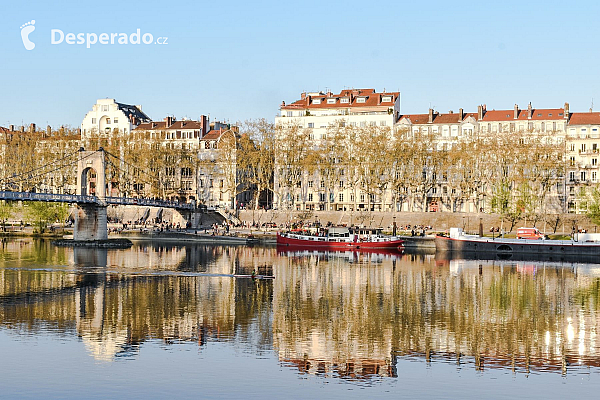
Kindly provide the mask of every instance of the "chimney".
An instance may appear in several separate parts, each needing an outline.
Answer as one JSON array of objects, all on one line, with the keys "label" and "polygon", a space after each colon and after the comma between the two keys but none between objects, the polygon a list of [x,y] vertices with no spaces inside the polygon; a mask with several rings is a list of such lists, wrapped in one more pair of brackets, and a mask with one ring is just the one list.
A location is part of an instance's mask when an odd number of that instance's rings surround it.
[{"label": "chimney", "polygon": [[516,103],[514,106],[514,117],[513,117],[514,119],[518,119],[519,111],[518,105]]},{"label": "chimney", "polygon": [[281,107],[285,107],[286,104],[285,101],[282,101],[281,105],[279,106]]},{"label": "chimney", "polygon": [[186,123],[183,119],[181,122],[181,126],[184,127]]},{"label": "chimney", "polygon": [[15,130],[15,126],[14,125],[10,125],[9,127],[11,132],[14,132]]},{"label": "chimney", "polygon": [[428,123],[432,123],[433,121],[433,109],[431,108],[429,108],[428,117]]},{"label": "chimney", "polygon": [[49,137],[51,136],[51,126],[49,125],[47,125],[46,130],[46,136]]},{"label": "chimney", "polygon": [[333,95],[331,91],[328,91],[326,95],[328,96],[326,97],[332,97]]},{"label": "chimney", "polygon": [[461,122],[462,122],[464,116],[463,109],[464,108],[459,108],[458,117],[458,121]]},{"label": "chimney", "polygon": [[532,117],[532,106],[531,102],[529,102],[528,107],[528,119],[531,119]]},{"label": "chimney", "polygon": [[173,117],[171,116],[167,116],[166,118],[165,116],[166,127],[170,127],[173,123]]},{"label": "chimney", "polygon": [[209,124],[208,117],[204,115],[202,115],[200,119],[201,119],[201,137],[202,137],[208,132]]},{"label": "chimney", "polygon": [[480,105],[478,107],[478,115],[477,117],[478,121],[479,121],[483,119],[483,107],[484,106]]},{"label": "chimney", "polygon": [[564,104],[564,118],[567,119],[569,118],[570,111],[569,110],[569,104],[570,103],[566,102]]},{"label": "chimney", "polygon": [[306,97],[306,92],[302,92],[301,95],[301,100],[304,100]]},{"label": "chimney", "polygon": [[151,129],[153,129],[158,125],[154,122],[152,122],[151,125]]},{"label": "chimney", "polygon": [[31,123],[30,126],[30,130],[29,128],[30,133],[32,133],[36,131],[36,125],[35,123]]},{"label": "chimney", "polygon": [[21,132],[24,133],[25,131],[25,127],[23,124],[21,127]]},{"label": "chimney", "polygon": [[142,106],[140,105],[136,105],[136,108],[140,111],[142,111]]}]

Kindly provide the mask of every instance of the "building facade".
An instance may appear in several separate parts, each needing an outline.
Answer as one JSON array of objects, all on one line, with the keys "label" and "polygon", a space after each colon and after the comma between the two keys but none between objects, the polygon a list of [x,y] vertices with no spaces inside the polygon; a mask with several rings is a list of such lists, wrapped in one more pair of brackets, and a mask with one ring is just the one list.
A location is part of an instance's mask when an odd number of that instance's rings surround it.
[{"label": "building facade", "polygon": [[[275,118],[275,125],[280,132],[300,130],[308,135],[309,146],[321,146],[326,142],[328,134],[333,127],[354,127],[358,129],[374,128],[391,131],[400,112],[400,92],[377,92],[373,89],[346,89],[337,94],[330,92],[322,92],[302,93],[300,99],[290,104],[281,103],[279,115]],[[344,210],[363,209],[368,204],[381,209],[383,200],[371,198],[365,199],[365,194],[352,185],[348,177],[348,168],[340,164],[334,183],[324,177],[321,171],[305,172],[293,188],[283,179],[289,167],[281,158],[276,156],[275,165],[273,207],[281,209],[310,210]]]},{"label": "building facade", "polygon": [[143,112],[141,105],[130,105],[116,102],[114,99],[98,99],[96,103],[83,119],[81,126],[82,140],[90,139],[94,134],[105,134],[113,132],[117,132],[126,135],[142,123],[151,122],[151,119]]}]

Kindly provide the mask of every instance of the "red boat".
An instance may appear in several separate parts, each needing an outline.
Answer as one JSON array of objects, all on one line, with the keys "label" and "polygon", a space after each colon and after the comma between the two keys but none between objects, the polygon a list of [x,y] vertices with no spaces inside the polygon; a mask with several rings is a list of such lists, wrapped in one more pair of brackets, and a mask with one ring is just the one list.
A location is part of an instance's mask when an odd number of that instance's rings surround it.
[{"label": "red boat", "polygon": [[312,228],[304,230],[296,230],[288,232],[277,232],[277,245],[323,250],[358,250],[397,249],[402,247],[403,240],[396,236],[391,236],[383,235],[381,228],[359,228],[334,227],[330,228]]}]

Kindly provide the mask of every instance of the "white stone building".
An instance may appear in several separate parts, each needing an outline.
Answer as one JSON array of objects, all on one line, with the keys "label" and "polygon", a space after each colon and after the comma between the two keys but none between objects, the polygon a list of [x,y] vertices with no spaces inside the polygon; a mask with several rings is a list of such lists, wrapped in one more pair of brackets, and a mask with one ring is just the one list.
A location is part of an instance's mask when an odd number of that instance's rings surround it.
[{"label": "white stone building", "polygon": [[[290,104],[281,103],[279,115],[274,119],[277,127],[289,127],[293,126],[310,132],[310,141],[317,144],[326,137],[328,128],[335,126],[347,126],[366,127],[375,126],[393,129],[394,124],[400,113],[400,92],[377,92],[373,89],[346,89],[337,94],[330,92],[325,93],[321,92],[302,93],[300,99]],[[283,209],[293,208],[299,210],[348,210],[355,206],[360,207],[359,203],[365,205],[367,201],[360,202],[360,198],[354,198],[355,194],[342,179],[336,183],[335,188],[326,188],[324,182],[318,175],[312,176],[305,175],[301,184],[302,188],[297,194],[286,193],[282,186],[281,179],[278,166],[275,171],[273,207]],[[278,161],[276,155],[276,166]]]},{"label": "white stone building", "polygon": [[114,99],[98,99],[96,103],[83,119],[81,126],[82,140],[87,140],[94,134],[104,134],[117,131],[116,132],[127,135],[136,127],[142,123],[151,122],[151,119],[142,111],[142,107],[138,105],[130,105],[116,102]]}]

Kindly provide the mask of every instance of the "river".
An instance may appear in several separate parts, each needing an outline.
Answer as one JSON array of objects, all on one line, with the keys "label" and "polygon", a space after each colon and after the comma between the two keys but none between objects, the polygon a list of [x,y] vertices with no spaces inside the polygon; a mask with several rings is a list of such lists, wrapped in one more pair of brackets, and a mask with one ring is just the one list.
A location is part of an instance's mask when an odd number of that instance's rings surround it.
[{"label": "river", "polygon": [[[0,397],[5,398],[365,398],[420,397],[437,398],[594,397],[600,389],[600,319],[600,264],[497,260],[444,260],[432,254],[382,254],[303,252],[279,252],[273,247],[239,247],[137,242],[128,250],[111,250],[55,247],[49,241],[26,239],[4,239],[0,244]],[[255,279],[235,276],[255,272],[275,279]]]}]

